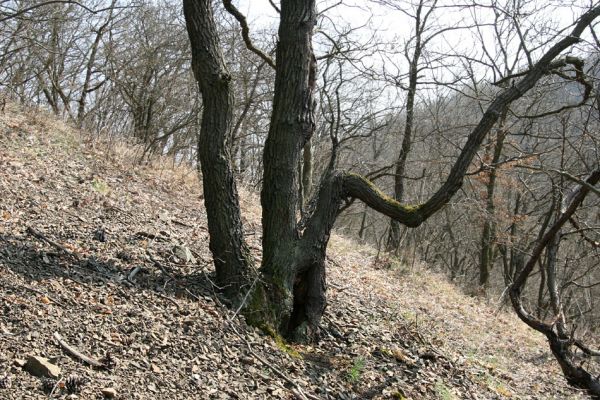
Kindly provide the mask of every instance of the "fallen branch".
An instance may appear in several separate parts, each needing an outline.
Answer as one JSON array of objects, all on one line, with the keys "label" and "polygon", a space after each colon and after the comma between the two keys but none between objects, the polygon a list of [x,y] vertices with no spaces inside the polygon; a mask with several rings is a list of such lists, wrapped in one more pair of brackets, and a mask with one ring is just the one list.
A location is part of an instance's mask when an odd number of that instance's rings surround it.
[{"label": "fallen branch", "polygon": [[79,261],[80,260],[79,256],[62,245],[50,239],[40,232],[36,231],[33,227],[27,227],[26,232],[32,236],[45,242]]},{"label": "fallen branch", "polygon": [[177,225],[178,225],[189,228],[193,228],[194,226],[188,224],[178,220],[172,219],[171,218],[171,222]]},{"label": "fallen branch", "polygon": [[134,283],[135,283],[133,280],[137,274],[141,271],[142,271],[142,267],[141,266],[137,266],[128,274],[127,279],[129,282]]},{"label": "fallen branch", "polygon": [[78,359],[91,366],[101,368],[106,368],[105,364],[100,361],[85,355],[64,341],[59,333],[55,332],[53,336],[57,341],[62,348],[70,355]]}]

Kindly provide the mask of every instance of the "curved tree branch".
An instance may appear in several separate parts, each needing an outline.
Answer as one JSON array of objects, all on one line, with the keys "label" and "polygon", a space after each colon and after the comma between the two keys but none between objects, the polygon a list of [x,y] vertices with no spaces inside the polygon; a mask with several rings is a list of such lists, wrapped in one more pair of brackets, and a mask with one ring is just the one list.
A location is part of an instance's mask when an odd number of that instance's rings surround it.
[{"label": "curved tree branch", "polygon": [[572,216],[576,210],[590,191],[590,185],[592,187],[600,181],[600,168],[594,171],[585,181],[585,184],[581,184],[577,188],[569,197],[572,199],[560,216],[556,221],[548,230],[538,242],[532,252],[530,259],[523,269],[516,278],[512,287],[511,292],[518,296],[524,287],[529,276],[533,270],[537,261],[541,255],[544,249],[550,241],[557,233],[561,228]]},{"label": "curved tree branch", "polygon": [[[521,294],[531,273],[546,247],[556,236],[562,227],[573,215],[590,191],[589,186],[595,186],[600,180],[600,168],[597,168],[585,181],[585,185],[579,184],[567,198],[567,203],[557,219],[541,237],[535,246],[527,263],[517,276],[510,288],[509,293],[513,308],[520,319],[532,328],[544,334],[548,340],[552,351],[560,366],[567,381],[574,386],[588,390],[594,396],[600,396],[600,380],[594,377],[580,365],[578,365],[573,361],[572,346],[580,348],[587,356],[598,355],[598,353],[586,347],[583,343],[567,333],[559,326],[555,329],[556,322],[546,323],[534,317],[525,310],[521,298]],[[556,316],[555,321],[559,320],[560,314]],[[541,233],[546,229],[542,228]]]},{"label": "curved tree branch", "polygon": [[[374,184],[364,177],[354,174],[334,174],[328,179],[323,179],[323,185],[334,185],[334,181],[342,181],[343,192],[345,196],[356,197],[372,208],[410,227],[418,226],[447,204],[461,187],[468,169],[481,143],[502,114],[507,110],[511,103],[520,98],[537,84],[537,82],[555,66],[554,59],[571,46],[579,42],[582,33],[600,14],[600,6],[596,6],[582,15],[569,35],[554,44],[524,76],[519,82],[499,93],[487,109],[477,125],[469,135],[467,141],[452,168],[445,182],[430,198],[427,202],[419,205],[404,205],[383,194]],[[329,213],[318,211],[318,205],[311,219],[317,219]],[[330,224],[322,224],[322,221],[314,221],[312,225],[317,225],[323,228]],[[316,201],[322,206],[331,206],[330,201]],[[324,233],[316,237],[323,237]],[[310,220],[306,226],[311,225]]]},{"label": "curved tree branch", "polygon": [[424,221],[423,214],[419,212],[422,206],[418,205],[412,206],[408,205],[404,205],[392,198],[387,196],[378,189],[372,182],[360,175],[359,174],[343,174],[343,188],[347,196],[360,199],[371,208],[409,227],[417,227]]},{"label": "curved tree branch", "polygon": [[253,45],[249,33],[249,27],[245,16],[233,4],[231,0],[223,0],[223,4],[225,8],[239,23],[241,28],[243,40],[249,50],[253,52],[266,62],[269,66],[275,69],[275,63],[271,57],[261,50]]}]

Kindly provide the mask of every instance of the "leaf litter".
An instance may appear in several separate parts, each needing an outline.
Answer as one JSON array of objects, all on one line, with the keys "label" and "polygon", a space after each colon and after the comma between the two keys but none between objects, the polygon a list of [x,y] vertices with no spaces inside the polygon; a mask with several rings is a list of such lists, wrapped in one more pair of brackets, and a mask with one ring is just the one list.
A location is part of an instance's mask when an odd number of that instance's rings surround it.
[{"label": "leaf litter", "polygon": [[[172,166],[169,160],[158,158],[145,166],[131,163],[136,147],[94,140],[43,112],[10,104],[0,118],[0,399],[82,398],[165,399],[545,399],[585,398],[567,386],[547,352],[544,341],[525,328],[509,314],[481,301],[465,296],[443,278],[421,267],[409,273],[379,269],[373,249],[333,234],[330,246],[328,308],[324,317],[321,343],[312,346],[286,345],[245,324],[242,317],[225,307],[215,290],[201,186],[192,168]],[[256,195],[241,187],[244,221],[250,246],[260,260],[260,212]],[[23,370],[27,357],[43,357],[62,371],[59,379],[38,378]]]}]

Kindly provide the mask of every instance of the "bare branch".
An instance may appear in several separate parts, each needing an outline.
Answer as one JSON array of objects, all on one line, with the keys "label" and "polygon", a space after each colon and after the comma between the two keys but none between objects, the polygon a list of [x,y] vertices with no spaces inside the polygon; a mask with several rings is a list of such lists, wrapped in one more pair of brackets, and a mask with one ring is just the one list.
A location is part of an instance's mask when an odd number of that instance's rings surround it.
[{"label": "bare branch", "polygon": [[234,6],[231,0],[223,0],[223,4],[225,8],[239,23],[241,28],[243,41],[248,49],[257,55],[267,63],[271,67],[275,70],[275,63],[271,57],[261,50],[253,45],[250,36],[250,32],[246,17]]},{"label": "bare branch", "polygon": [[[445,183],[434,193],[428,201],[419,205],[404,205],[385,195],[369,180],[359,175],[353,174],[341,174],[343,191],[347,196],[359,198],[370,207],[410,227],[418,226],[440,209],[445,206],[462,186],[467,170],[482,142],[504,111],[508,109],[511,103],[520,98],[538,83],[553,64],[553,60],[563,51],[580,41],[580,36],[592,21],[600,15],[600,5],[582,15],[571,33],[553,45],[527,73],[518,83],[500,93],[491,104],[469,136]],[[324,208],[331,206],[330,200],[323,200],[321,204]],[[328,212],[324,210],[316,210],[315,215]],[[589,186],[583,185],[585,193],[589,192]]]},{"label": "bare branch", "polygon": [[[514,306],[521,309],[520,301],[514,300],[520,298],[520,294],[544,249],[550,241],[571,217],[590,191],[589,186],[597,184],[600,180],[600,169],[596,169],[585,181],[586,185],[579,185],[574,191],[570,201],[565,210],[551,227],[543,235],[533,250],[529,260],[523,269],[516,278],[511,289],[511,298],[514,298],[512,303],[517,303],[520,307]],[[517,309],[520,318],[529,325],[533,327],[525,314],[521,314]]]},{"label": "bare branch", "polygon": [[15,12],[4,17],[0,18],[0,23],[18,17],[36,9],[54,4],[66,4],[75,5],[82,8],[90,13],[95,14],[109,10],[117,8],[113,4],[109,7],[104,8],[100,9],[92,9],[74,0],[50,0],[45,2],[39,3],[34,5]]}]

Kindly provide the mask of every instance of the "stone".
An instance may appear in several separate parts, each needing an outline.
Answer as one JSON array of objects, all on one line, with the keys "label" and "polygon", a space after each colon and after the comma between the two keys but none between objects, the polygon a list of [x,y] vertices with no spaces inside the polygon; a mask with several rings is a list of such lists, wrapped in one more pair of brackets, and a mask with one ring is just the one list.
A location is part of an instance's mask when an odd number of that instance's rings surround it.
[{"label": "stone", "polygon": [[251,357],[242,357],[240,360],[243,364],[250,365],[254,364],[254,359]]},{"label": "stone", "polygon": [[178,246],[174,246],[173,251],[174,254],[177,258],[186,263],[190,263],[195,264],[196,260],[191,251],[188,247],[182,246],[176,245]]},{"label": "stone", "polygon": [[27,364],[27,361],[23,359],[15,359],[14,361],[14,365],[17,367],[22,368]]},{"label": "stone", "polygon": [[159,366],[153,363],[151,363],[151,370],[155,373],[161,373],[162,371]]},{"label": "stone", "polygon": [[101,390],[102,395],[103,394],[105,398],[111,398],[109,399],[115,398],[117,393],[116,389],[112,388],[104,388],[102,389]]},{"label": "stone", "polygon": [[39,377],[46,377],[56,379],[60,376],[61,372],[61,368],[57,365],[53,364],[47,359],[43,357],[35,356],[29,356],[25,365],[24,369],[33,375]]}]

